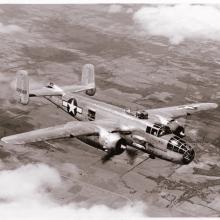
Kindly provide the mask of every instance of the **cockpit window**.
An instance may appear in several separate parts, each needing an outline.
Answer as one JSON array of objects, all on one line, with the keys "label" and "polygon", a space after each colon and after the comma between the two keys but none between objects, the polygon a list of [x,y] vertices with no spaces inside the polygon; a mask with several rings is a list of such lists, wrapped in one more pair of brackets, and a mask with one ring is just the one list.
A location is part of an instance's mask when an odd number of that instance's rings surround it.
[{"label": "cockpit window", "polygon": [[152,135],[160,137],[166,135],[171,134],[172,132],[169,127],[161,124],[157,124],[155,123],[152,127],[148,126],[147,125],[146,132],[147,133],[152,134]]},{"label": "cockpit window", "polygon": [[158,134],[159,137],[166,135],[173,133],[172,132],[168,126],[164,126],[160,128]]},{"label": "cockpit window", "polygon": [[145,132],[150,134],[151,130],[151,127],[149,126],[147,126],[146,130],[147,131]]},{"label": "cockpit window", "polygon": [[147,126],[146,131],[146,133],[148,133],[152,135],[157,136],[158,132],[158,128]]},{"label": "cockpit window", "polygon": [[158,130],[154,128],[151,129],[151,134],[155,136],[157,136]]}]

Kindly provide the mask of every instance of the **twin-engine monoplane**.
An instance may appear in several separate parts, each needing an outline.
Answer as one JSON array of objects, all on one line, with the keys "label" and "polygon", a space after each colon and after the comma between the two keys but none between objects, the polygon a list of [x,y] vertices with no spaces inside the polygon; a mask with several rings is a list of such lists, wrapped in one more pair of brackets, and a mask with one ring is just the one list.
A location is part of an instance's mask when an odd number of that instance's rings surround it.
[{"label": "twin-engine monoplane", "polygon": [[24,133],[8,136],[1,139],[3,142],[16,145],[62,138],[76,138],[90,145],[95,146],[107,152],[103,162],[115,155],[123,153],[125,150],[130,155],[133,150],[139,150],[149,154],[151,158],[157,157],[163,159],[182,164],[188,164],[194,159],[195,153],[193,149],[184,139],[185,134],[184,127],[178,122],[178,118],[185,117],[190,114],[203,110],[214,109],[218,105],[214,103],[196,103],[164,108],[151,109],[140,111],[132,112],[104,102],[98,101],[93,97],[96,92],[94,66],[91,64],[86,64],[82,70],[81,82],[77,84],[68,86],[61,87],[53,83],[49,83],[46,87],[34,89],[29,88],[29,79],[26,71],[19,71],[17,74],[16,92],[18,101],[23,104],[28,104],[31,97],[41,97],[47,99],[56,106],[60,108],[77,120],[72,120],[68,123],[47,128],[39,129]]}]

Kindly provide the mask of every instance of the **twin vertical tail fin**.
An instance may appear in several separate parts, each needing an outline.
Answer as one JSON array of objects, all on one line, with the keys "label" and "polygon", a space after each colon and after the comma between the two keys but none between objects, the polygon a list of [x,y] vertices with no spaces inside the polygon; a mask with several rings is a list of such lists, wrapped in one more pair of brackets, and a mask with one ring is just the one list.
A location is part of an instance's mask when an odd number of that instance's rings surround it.
[{"label": "twin vertical tail fin", "polygon": [[18,101],[20,103],[25,105],[28,104],[29,100],[29,82],[28,73],[26,71],[22,70],[21,70],[17,72],[16,77],[16,98]]},{"label": "twin vertical tail fin", "polygon": [[90,96],[91,96],[95,95],[96,91],[95,80],[95,76],[94,65],[90,64],[85,64],[82,69],[82,72],[81,85],[88,87],[90,89],[85,90],[85,93]]},{"label": "twin vertical tail fin", "polygon": [[38,96],[63,96],[63,94],[68,93],[72,93],[84,91],[87,95],[91,96],[95,95],[96,91],[95,82],[95,78],[94,65],[90,64],[87,64],[83,66],[82,71],[82,75],[81,82],[78,84],[73,85],[69,86],[59,87],[54,84],[53,83],[45,87],[29,91],[29,81],[28,74],[26,71],[22,70],[18,71],[16,75],[16,99],[17,99],[19,103],[26,105],[29,101],[29,97]]}]

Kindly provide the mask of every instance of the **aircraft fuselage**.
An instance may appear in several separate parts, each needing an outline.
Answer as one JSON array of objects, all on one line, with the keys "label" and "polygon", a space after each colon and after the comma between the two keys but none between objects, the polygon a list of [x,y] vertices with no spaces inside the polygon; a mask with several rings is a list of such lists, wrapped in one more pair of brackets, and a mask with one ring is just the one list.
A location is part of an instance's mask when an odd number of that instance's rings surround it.
[{"label": "aircraft fuselage", "polygon": [[[171,132],[167,132],[166,134],[162,135],[155,134],[152,132],[154,125],[150,120],[146,119],[141,119],[129,114],[123,109],[119,107],[99,101],[84,95],[78,94],[71,95],[73,96],[66,95],[61,98],[54,96],[46,96],[45,98],[69,114],[76,119],[82,121],[89,121],[100,120],[108,118],[109,120],[114,119],[113,121],[117,121],[118,125],[123,125],[124,129],[133,130],[130,134],[126,134],[120,133],[121,137],[125,140],[125,144],[159,158],[182,164],[188,164],[193,160],[194,156],[194,150],[187,144],[183,140],[176,136]],[[103,143],[100,143],[99,137],[81,137],[80,140],[88,144],[99,148],[105,150],[107,150]],[[146,131],[151,127],[151,133]]]}]

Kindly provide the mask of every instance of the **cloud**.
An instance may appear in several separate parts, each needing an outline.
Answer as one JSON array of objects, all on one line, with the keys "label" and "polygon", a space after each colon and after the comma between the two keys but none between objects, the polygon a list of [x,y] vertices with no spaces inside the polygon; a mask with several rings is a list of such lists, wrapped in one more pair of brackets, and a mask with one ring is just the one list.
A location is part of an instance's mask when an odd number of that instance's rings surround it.
[{"label": "cloud", "polygon": [[108,12],[111,13],[120,13],[122,10],[122,6],[120,5],[110,5],[108,9]]},{"label": "cloud", "polygon": [[23,28],[20,27],[16,25],[3,25],[1,22],[0,25],[0,33],[7,34],[16,32],[20,32],[23,31]]},{"label": "cloud", "polygon": [[158,36],[163,36],[168,38],[172,44],[178,44],[187,39],[201,39],[220,40],[220,10],[219,6],[211,5],[196,5],[182,4],[173,6],[169,5],[148,7],[144,7],[139,10],[135,13],[133,17],[134,21],[138,24],[145,30],[147,34]]},{"label": "cloud", "polygon": [[53,188],[57,186],[61,183],[61,179],[57,171],[56,170],[51,168],[46,165],[40,164],[33,165],[29,165],[23,166],[17,169],[18,170],[13,170],[1,171],[0,174],[0,188],[5,190],[0,190],[0,198],[4,200],[22,200],[31,197],[30,199],[33,197],[38,195],[38,189],[42,189],[43,192],[47,187],[51,187]]},{"label": "cloud", "polygon": [[137,203],[133,206],[128,205],[120,208],[121,209],[112,209],[104,205],[95,205],[88,208],[78,204],[72,203],[62,205],[57,202],[52,195],[53,190],[65,186],[57,170],[44,164],[28,164],[14,170],[8,170],[0,171],[0,213],[1,219],[8,220],[30,220],[28,219],[37,220],[39,219],[44,220],[58,220],[63,219],[67,220],[78,219],[82,220],[93,219],[99,220],[106,219],[120,219],[118,220],[127,219],[143,220],[147,218],[144,214],[144,207],[142,203]]}]

